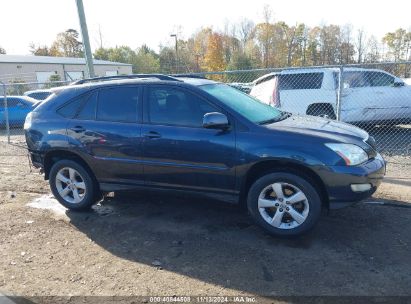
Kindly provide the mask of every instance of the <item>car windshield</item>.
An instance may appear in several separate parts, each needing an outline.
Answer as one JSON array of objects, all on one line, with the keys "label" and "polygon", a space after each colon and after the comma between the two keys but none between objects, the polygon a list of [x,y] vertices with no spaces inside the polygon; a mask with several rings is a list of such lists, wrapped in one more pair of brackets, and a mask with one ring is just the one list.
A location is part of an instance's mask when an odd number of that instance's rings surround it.
[{"label": "car windshield", "polygon": [[199,87],[203,90],[219,100],[223,103],[249,120],[255,123],[260,124],[275,122],[284,119],[287,115],[279,110],[261,102],[258,100],[236,89],[224,84],[210,84],[208,85],[203,85]]}]

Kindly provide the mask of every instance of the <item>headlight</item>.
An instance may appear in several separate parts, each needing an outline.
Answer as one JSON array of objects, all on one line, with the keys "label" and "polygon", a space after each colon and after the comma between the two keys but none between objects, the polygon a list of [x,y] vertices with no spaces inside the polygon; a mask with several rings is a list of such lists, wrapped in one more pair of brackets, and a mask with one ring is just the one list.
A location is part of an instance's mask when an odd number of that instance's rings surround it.
[{"label": "headlight", "polygon": [[25,130],[30,128],[32,123],[32,112],[31,112],[29,113],[28,113],[25,119],[24,126],[24,128]]},{"label": "headlight", "polygon": [[346,165],[350,166],[354,166],[362,163],[368,160],[368,154],[360,147],[356,145],[352,144],[329,143],[326,144],[326,146],[335,152],[341,157],[342,157],[346,164]]}]

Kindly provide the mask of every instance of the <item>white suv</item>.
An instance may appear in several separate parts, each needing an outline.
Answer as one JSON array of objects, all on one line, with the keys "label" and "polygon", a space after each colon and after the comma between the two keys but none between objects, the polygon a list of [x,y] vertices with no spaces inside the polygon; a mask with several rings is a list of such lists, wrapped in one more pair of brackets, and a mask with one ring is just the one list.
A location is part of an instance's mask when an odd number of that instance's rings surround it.
[{"label": "white suv", "polygon": [[[344,68],[343,77],[343,85],[341,103],[341,120],[347,122],[360,122],[375,123],[380,122],[409,123],[411,119],[411,87],[398,78],[384,71],[375,69],[349,68]],[[295,69],[267,74],[255,80],[250,94],[263,102],[288,112],[328,117],[334,119],[336,118],[336,105],[338,90],[338,82],[340,70],[336,68],[319,68],[317,69]]]}]

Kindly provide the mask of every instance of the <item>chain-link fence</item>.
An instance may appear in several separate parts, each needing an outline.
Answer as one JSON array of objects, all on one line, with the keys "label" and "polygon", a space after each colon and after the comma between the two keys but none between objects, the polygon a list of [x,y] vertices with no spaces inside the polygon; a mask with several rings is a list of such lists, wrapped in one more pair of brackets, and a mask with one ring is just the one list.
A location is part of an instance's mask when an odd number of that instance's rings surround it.
[{"label": "chain-link fence", "polygon": [[[391,164],[388,168],[394,176],[410,176],[411,158],[411,62],[379,63],[356,65],[263,69],[215,72],[188,74],[188,76],[203,77],[227,83],[236,88],[259,99],[263,102],[283,110],[294,114],[320,116],[353,124],[365,129],[375,138],[377,148]],[[47,97],[55,87],[68,84],[58,81],[43,83],[9,82],[2,85],[2,97],[0,109],[0,156],[8,153],[12,155],[24,153],[24,149],[18,148],[25,145],[23,127],[25,115],[31,110],[31,106]]]},{"label": "chain-link fence", "polygon": [[[51,94],[54,88],[68,84],[68,82],[60,81],[39,83],[41,82],[24,82],[21,78],[11,77],[11,80],[2,78],[0,82],[0,156],[4,155],[13,156],[27,154],[23,127],[26,115],[34,108]],[[17,82],[15,79],[21,79]]]},{"label": "chain-link fence", "polygon": [[225,82],[257,98],[263,102],[293,114],[320,116],[356,125],[368,131],[370,135],[374,137],[377,148],[389,162],[388,173],[396,177],[411,177],[410,171],[411,167],[411,62],[382,63],[312,67],[301,67],[201,73],[191,74],[197,76]]}]

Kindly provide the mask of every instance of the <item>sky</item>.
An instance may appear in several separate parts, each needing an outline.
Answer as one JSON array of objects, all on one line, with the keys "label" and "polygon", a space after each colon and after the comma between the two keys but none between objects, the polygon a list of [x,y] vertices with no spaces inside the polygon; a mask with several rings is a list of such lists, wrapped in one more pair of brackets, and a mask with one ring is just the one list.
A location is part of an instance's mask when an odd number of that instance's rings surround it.
[{"label": "sky", "polygon": [[[245,17],[257,23],[263,20],[262,12],[265,4],[272,6],[274,21],[284,21],[289,24],[304,23],[310,26],[332,24],[352,24],[355,29],[363,28],[366,32],[380,38],[387,32],[393,31],[400,27],[411,30],[411,0],[379,1],[359,0],[329,1],[323,0],[217,0],[102,0],[83,0],[92,50],[99,46],[99,29],[102,34],[103,47],[113,47],[117,45],[128,45],[134,49],[145,43],[157,51],[160,45],[173,45],[173,39],[170,35],[179,29],[181,38],[187,38],[202,27],[210,26],[216,30],[222,30],[227,22],[234,23]],[[9,54],[24,55],[29,54],[29,44],[44,45],[51,45],[57,34],[69,28],[80,30],[75,0],[1,0],[0,35],[0,44]]]}]

